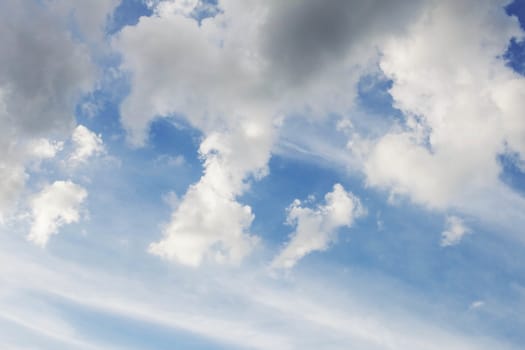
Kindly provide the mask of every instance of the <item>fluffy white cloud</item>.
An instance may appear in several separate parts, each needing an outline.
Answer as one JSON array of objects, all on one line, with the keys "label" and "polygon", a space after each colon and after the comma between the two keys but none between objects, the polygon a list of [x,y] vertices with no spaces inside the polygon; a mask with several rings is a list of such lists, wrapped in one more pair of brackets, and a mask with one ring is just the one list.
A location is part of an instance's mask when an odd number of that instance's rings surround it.
[{"label": "fluffy white cloud", "polygon": [[91,157],[95,155],[100,154],[104,152],[104,146],[102,138],[100,134],[98,135],[91,131],[83,125],[78,125],[75,129],[72,135],[72,140],[74,145],[74,149],[72,153],[69,158],[70,163],[74,166],[79,164],[84,163]]},{"label": "fluffy white cloud", "polygon": [[239,263],[243,257],[247,255],[258,241],[257,237],[250,234],[249,229],[254,216],[250,207],[239,203],[235,200],[236,196],[241,195],[248,185],[245,181],[246,173],[257,178],[265,174],[269,152],[264,153],[258,148],[252,147],[252,144],[260,145],[264,150],[268,150],[271,137],[265,134],[269,130],[255,121],[246,121],[226,136],[214,132],[201,143],[200,154],[205,160],[205,172],[199,182],[191,186],[176,208],[171,220],[164,230],[164,239],[151,245],[149,249],[151,253],[190,266],[199,266],[204,259],[220,263]]},{"label": "fluffy white cloud", "polygon": [[406,116],[406,127],[391,130],[373,146],[364,165],[369,185],[390,189],[392,194],[408,195],[414,202],[433,208],[463,207],[471,204],[475,196],[479,201],[480,193],[493,193],[500,185],[499,175],[502,169],[496,157],[510,150],[525,155],[525,120],[520,113],[525,107],[525,79],[507,67],[501,57],[511,38],[523,35],[515,18],[507,17],[503,7],[507,1],[441,1],[433,3],[403,36],[393,37],[382,49],[380,67],[393,82],[390,92],[396,105]]},{"label": "fluffy white cloud", "polygon": [[277,268],[291,268],[304,256],[314,251],[325,251],[335,239],[337,230],[342,227],[350,227],[353,223],[355,219],[363,215],[365,211],[361,204],[359,199],[351,193],[346,191],[341,184],[335,184],[332,192],[325,194],[325,203],[314,208],[303,207],[301,201],[296,199],[288,209],[287,223],[297,228],[290,236],[290,240],[281,252],[272,262],[272,267]]},{"label": "fluffy white cloud", "polygon": [[31,227],[28,239],[38,245],[42,246],[46,245],[51,235],[56,234],[62,225],[78,222],[80,218],[80,206],[87,196],[87,191],[80,186],[69,181],[57,181],[52,184],[47,186],[40,192],[33,197],[30,203],[32,220]]},{"label": "fluffy white cloud", "polygon": [[458,244],[465,235],[471,233],[471,230],[466,226],[461,218],[455,216],[451,216],[446,219],[447,226],[446,230],[442,232],[441,246],[445,247],[454,245]]}]

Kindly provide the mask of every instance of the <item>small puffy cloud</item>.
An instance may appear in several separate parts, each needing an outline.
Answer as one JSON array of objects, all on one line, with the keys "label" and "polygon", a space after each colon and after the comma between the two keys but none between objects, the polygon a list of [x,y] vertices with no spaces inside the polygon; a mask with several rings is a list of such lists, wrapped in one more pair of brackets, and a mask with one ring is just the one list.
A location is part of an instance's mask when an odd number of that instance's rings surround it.
[{"label": "small puffy cloud", "polygon": [[449,216],[446,221],[446,229],[442,232],[441,237],[442,237],[441,242],[441,246],[444,247],[455,245],[457,245],[465,235],[470,233],[472,231],[464,224],[463,220],[458,217],[454,216]]},{"label": "small puffy cloud", "polygon": [[469,307],[470,310],[474,310],[479,309],[485,306],[485,302],[481,300],[477,300],[473,302],[472,302]]},{"label": "small puffy cloud", "polygon": [[102,138],[100,134],[98,135],[91,131],[87,128],[82,125],[78,125],[74,131],[72,136],[72,140],[74,145],[74,149],[69,159],[70,163],[74,166],[84,163],[91,157],[95,155],[100,154],[104,152],[104,146]]},{"label": "small puffy cloud", "polygon": [[277,268],[291,268],[304,256],[314,251],[325,251],[335,239],[337,230],[342,227],[350,227],[353,223],[355,219],[363,215],[365,211],[361,204],[359,199],[351,193],[346,191],[341,184],[335,184],[332,192],[325,194],[325,203],[314,208],[303,207],[301,201],[296,199],[288,209],[287,223],[296,227],[296,229],[291,235],[290,240],[281,252],[272,262],[272,267]]},{"label": "small puffy cloud", "polygon": [[80,186],[70,181],[57,181],[52,184],[47,186],[40,192],[33,197],[30,203],[32,220],[30,231],[28,238],[31,241],[40,246],[45,246],[51,235],[56,234],[62,225],[78,222],[80,218],[80,206],[87,196],[87,191]]}]

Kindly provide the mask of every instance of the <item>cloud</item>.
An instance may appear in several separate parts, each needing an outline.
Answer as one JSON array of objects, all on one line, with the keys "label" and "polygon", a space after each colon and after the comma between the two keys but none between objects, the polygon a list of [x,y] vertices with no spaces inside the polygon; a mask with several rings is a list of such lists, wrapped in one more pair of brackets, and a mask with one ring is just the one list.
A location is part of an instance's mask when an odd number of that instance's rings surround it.
[{"label": "cloud", "polygon": [[87,196],[87,191],[80,186],[69,181],[56,181],[52,184],[47,186],[40,192],[33,197],[30,203],[32,221],[28,239],[38,245],[45,246],[52,235],[57,234],[60,227],[66,224],[74,223],[80,221],[80,214],[79,212],[80,206]]},{"label": "cloud", "polygon": [[441,246],[444,247],[456,245],[460,242],[465,235],[470,233],[471,231],[464,223],[459,217],[453,216],[447,217],[447,226],[446,230],[442,232]]},{"label": "cloud", "polygon": [[[319,78],[323,80],[327,74],[333,79],[330,70],[340,65],[341,60],[346,61],[342,64],[352,69],[352,65],[364,63],[375,55],[375,45],[382,41],[387,34],[392,35],[402,30],[407,22],[418,13],[419,6],[424,2],[416,0],[384,2],[380,1],[352,0],[331,0],[320,2],[313,0],[298,2],[284,2],[274,1],[269,8],[267,17],[262,29],[261,50],[268,63],[272,78],[283,81],[297,88],[296,84],[317,83]],[[314,105],[324,101],[313,101]]]},{"label": "cloud", "polygon": [[78,125],[75,129],[72,135],[72,140],[74,145],[74,149],[72,153],[69,158],[70,164],[74,166],[87,162],[88,159],[93,156],[104,152],[104,146],[102,138],[100,134],[96,134],[88,129],[82,125]]},{"label": "cloud", "polygon": [[[20,136],[39,135],[50,132],[63,131],[68,132],[73,123],[72,112],[77,99],[83,92],[87,92],[94,82],[93,78],[95,71],[87,48],[79,42],[74,42],[63,24],[47,6],[31,2],[22,2],[7,0],[0,5],[2,23],[0,29],[5,35],[2,41],[0,60],[0,88],[5,115],[10,117],[6,130],[14,129]],[[30,17],[31,21],[26,20]]]},{"label": "cloud", "polygon": [[[225,136],[218,133],[212,134],[203,141],[200,147],[200,154],[205,160],[205,171],[198,183],[192,185],[179,203],[170,222],[164,230],[163,240],[150,245],[149,252],[186,265],[197,266],[206,258],[211,262],[237,264],[253,249],[259,239],[250,233],[249,229],[254,216],[250,207],[239,203],[234,199],[249,186],[245,181],[246,174],[256,177],[264,175],[269,154],[269,146],[263,144],[270,142],[265,126],[249,121],[242,124]],[[252,143],[262,145],[262,149],[251,147]]]},{"label": "cloud", "polygon": [[340,184],[335,184],[332,192],[325,194],[325,204],[319,205],[314,209],[301,206],[301,201],[295,200],[288,209],[287,223],[296,227],[296,230],[291,234],[290,239],[281,252],[272,262],[272,267],[277,268],[291,268],[304,256],[314,251],[325,251],[335,239],[336,231],[342,227],[350,227],[353,223],[355,219],[363,215],[365,211],[360,202],[360,200],[351,193],[346,191]]},{"label": "cloud", "polygon": [[390,91],[395,104],[405,115],[405,125],[394,128],[376,141],[369,153],[364,167],[368,185],[389,190],[391,194],[408,196],[416,203],[432,208],[443,209],[454,207],[465,208],[483,193],[493,193],[500,185],[499,176],[502,170],[497,158],[510,149],[525,156],[525,120],[516,112],[524,108],[525,79],[512,71],[501,58],[511,38],[524,35],[515,18],[508,17],[503,7],[508,1],[442,1],[428,7],[423,16],[413,23],[405,34],[391,38],[382,49],[380,68],[394,82]]},{"label": "cloud", "polygon": [[[62,148],[63,140],[68,137],[75,124],[73,115],[75,106],[80,96],[90,90],[96,79],[97,72],[88,47],[72,35],[70,29],[71,23],[60,9],[59,1],[21,1],[8,0],[0,2],[0,31],[4,34],[0,42],[0,150],[0,175],[2,179],[0,186],[0,222],[13,214],[19,204],[20,196],[31,173],[27,168],[29,164],[54,157]],[[83,17],[88,14],[79,11],[77,17]],[[106,18],[101,15],[96,17],[102,22]],[[98,27],[102,23],[91,22]]]}]

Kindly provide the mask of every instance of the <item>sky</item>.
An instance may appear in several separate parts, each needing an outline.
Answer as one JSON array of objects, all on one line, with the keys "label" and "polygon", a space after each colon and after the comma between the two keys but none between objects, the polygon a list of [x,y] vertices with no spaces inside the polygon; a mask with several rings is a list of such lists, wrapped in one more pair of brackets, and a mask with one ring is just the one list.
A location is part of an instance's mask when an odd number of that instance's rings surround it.
[{"label": "sky", "polygon": [[2,0],[0,4],[0,161],[0,348],[12,350],[46,349],[217,350],[221,349],[274,350],[316,349],[397,350],[521,350],[525,341],[525,48],[525,2],[521,0],[304,0],[300,1],[212,0]]}]

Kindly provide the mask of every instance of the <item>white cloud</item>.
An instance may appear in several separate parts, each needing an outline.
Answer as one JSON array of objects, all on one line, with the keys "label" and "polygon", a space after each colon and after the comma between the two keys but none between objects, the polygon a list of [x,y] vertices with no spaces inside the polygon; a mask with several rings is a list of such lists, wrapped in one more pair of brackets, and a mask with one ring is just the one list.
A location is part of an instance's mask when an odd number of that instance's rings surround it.
[{"label": "white cloud", "polygon": [[104,144],[101,136],[99,133],[98,135],[91,131],[83,125],[78,125],[75,129],[72,135],[72,140],[74,145],[74,149],[72,153],[69,158],[70,164],[74,166],[87,162],[90,157],[100,154],[104,152]]},{"label": "white cloud", "polygon": [[52,184],[47,186],[40,192],[33,197],[30,203],[32,220],[31,227],[28,239],[38,245],[45,246],[51,235],[57,234],[60,227],[66,224],[74,223],[80,221],[80,214],[79,212],[80,206],[87,196],[87,191],[80,186],[69,181],[56,181]]},{"label": "white cloud", "polygon": [[399,194],[407,196],[415,202],[431,208],[445,209],[450,207],[469,208],[476,205],[474,199],[490,202],[490,198],[480,198],[482,193],[493,193],[501,187],[499,177],[502,169],[496,158],[510,148],[525,156],[525,119],[516,111],[524,109],[525,79],[512,71],[501,58],[512,36],[523,36],[516,19],[507,16],[503,7],[508,1],[441,1],[433,3],[404,35],[391,38],[383,48],[380,67],[394,83],[390,91],[396,107],[405,113],[406,123],[403,127],[395,128],[379,139],[368,153],[365,163],[365,171],[368,185],[387,189],[394,195]]},{"label": "white cloud", "polygon": [[446,221],[447,225],[446,229],[442,233],[441,246],[445,247],[455,245],[459,243],[465,235],[471,233],[471,230],[466,226],[461,218],[454,216],[449,216]]},{"label": "white cloud", "polygon": [[185,16],[190,16],[191,14],[201,1],[202,0],[167,0],[163,1],[155,0],[147,0],[146,2],[150,8],[152,8],[158,15],[163,16],[174,14],[179,14]]},{"label": "white cloud", "polygon": [[[248,121],[227,134],[213,133],[202,142],[199,153],[205,160],[205,172],[199,182],[191,186],[178,205],[172,216],[171,222],[165,227],[163,240],[150,245],[149,252],[186,265],[199,266],[205,259],[219,263],[229,263],[238,264],[253,248],[259,239],[250,233],[249,229],[254,216],[250,207],[239,203],[234,199],[248,187],[245,179],[248,173],[255,177],[261,176],[265,173],[267,160],[269,156],[269,143],[272,138],[265,134],[268,129],[258,123]],[[251,147],[252,143],[260,145],[262,149]]]},{"label": "white cloud", "polygon": [[325,195],[325,203],[319,205],[314,209],[301,206],[302,202],[296,199],[288,209],[287,223],[296,227],[296,229],[291,235],[289,241],[278,256],[272,261],[272,267],[277,268],[290,268],[294,266],[299,259],[314,251],[325,251],[335,239],[337,230],[342,227],[350,227],[353,223],[355,219],[363,215],[365,211],[360,202],[360,200],[351,193],[346,191],[340,184],[335,184],[333,190]]}]

